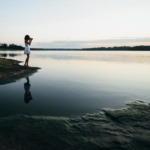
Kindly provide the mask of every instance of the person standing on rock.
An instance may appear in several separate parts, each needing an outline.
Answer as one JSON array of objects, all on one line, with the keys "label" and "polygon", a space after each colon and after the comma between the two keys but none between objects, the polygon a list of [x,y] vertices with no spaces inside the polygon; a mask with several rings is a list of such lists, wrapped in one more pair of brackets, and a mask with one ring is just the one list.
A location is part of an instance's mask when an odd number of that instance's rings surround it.
[{"label": "person standing on rock", "polygon": [[24,54],[28,55],[27,56],[27,58],[26,58],[24,66],[27,66],[28,67],[29,60],[30,50],[30,46],[33,39],[32,37],[31,39],[29,35],[25,35],[24,39],[25,45]]}]

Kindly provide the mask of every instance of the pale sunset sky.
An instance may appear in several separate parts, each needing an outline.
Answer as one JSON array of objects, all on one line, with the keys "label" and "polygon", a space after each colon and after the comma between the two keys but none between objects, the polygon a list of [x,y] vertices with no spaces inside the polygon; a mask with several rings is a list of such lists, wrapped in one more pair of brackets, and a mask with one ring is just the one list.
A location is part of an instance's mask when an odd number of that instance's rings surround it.
[{"label": "pale sunset sky", "polygon": [[0,0],[0,43],[15,44],[24,46],[24,36],[27,34],[34,38],[32,45],[32,47],[39,48],[74,48],[110,46],[125,46],[146,45],[150,45],[150,0]]}]

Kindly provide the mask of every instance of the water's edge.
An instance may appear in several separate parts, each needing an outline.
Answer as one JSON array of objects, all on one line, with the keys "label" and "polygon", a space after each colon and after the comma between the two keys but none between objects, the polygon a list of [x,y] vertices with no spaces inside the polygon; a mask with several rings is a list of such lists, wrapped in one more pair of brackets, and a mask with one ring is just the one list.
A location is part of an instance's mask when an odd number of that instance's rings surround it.
[{"label": "water's edge", "polygon": [[52,148],[57,149],[84,149],[88,150],[93,149],[139,149],[149,149],[150,147],[150,104],[143,101],[134,101],[136,102],[128,103],[126,108],[118,109],[104,109],[103,112],[98,112],[91,114],[86,114],[86,115],[73,118],[63,117],[39,116],[30,116],[22,115],[7,117],[2,117],[0,120],[0,138],[1,140],[0,145],[0,149],[13,149],[18,150],[33,149],[40,150],[42,149],[47,150]]}]

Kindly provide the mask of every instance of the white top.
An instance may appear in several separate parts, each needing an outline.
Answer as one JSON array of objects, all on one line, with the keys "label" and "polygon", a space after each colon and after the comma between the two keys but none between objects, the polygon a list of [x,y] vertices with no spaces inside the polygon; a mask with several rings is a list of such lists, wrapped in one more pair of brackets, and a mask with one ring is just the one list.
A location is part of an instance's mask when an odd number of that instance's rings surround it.
[{"label": "white top", "polygon": [[25,43],[24,55],[25,54],[30,54],[30,49],[29,44]]}]

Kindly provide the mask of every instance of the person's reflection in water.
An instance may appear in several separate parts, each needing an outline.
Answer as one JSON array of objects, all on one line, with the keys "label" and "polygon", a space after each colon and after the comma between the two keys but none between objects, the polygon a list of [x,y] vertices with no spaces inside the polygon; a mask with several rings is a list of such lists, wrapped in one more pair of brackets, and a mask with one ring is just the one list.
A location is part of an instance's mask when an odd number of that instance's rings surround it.
[{"label": "person's reflection in water", "polygon": [[33,99],[30,91],[30,86],[31,88],[30,82],[28,77],[26,77],[27,82],[25,84],[24,82],[24,87],[25,91],[24,98],[25,103],[28,103]]}]

